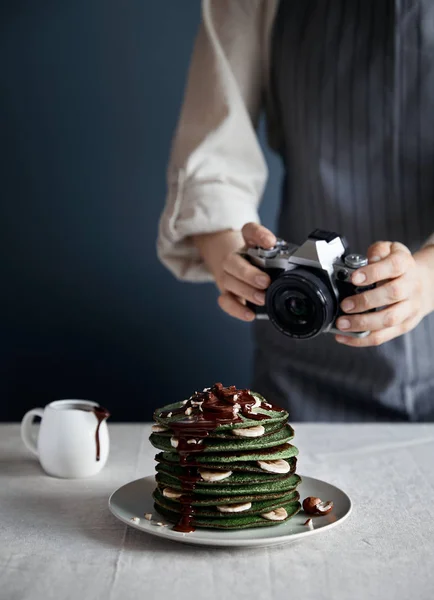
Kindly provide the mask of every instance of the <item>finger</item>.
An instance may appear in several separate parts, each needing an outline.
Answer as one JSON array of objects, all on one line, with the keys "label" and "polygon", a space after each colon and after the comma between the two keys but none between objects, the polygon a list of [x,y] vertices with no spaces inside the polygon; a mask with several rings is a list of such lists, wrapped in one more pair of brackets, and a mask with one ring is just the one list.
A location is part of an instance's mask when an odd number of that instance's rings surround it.
[{"label": "finger", "polygon": [[414,265],[414,260],[409,249],[402,244],[398,243],[392,243],[391,247],[391,251],[386,258],[382,259],[373,263],[354,272],[351,278],[353,284],[358,285],[370,285],[382,281],[398,277],[403,274]]},{"label": "finger", "polygon": [[231,293],[227,292],[219,296],[218,303],[221,309],[228,314],[233,317],[239,319],[243,321],[250,321],[254,320],[255,316],[253,312],[246,308],[239,300],[234,297]]},{"label": "finger", "polygon": [[406,333],[411,330],[420,322],[419,318],[410,317],[399,326],[389,328],[374,332],[363,338],[356,338],[338,335],[334,337],[338,343],[349,346],[358,348],[363,347],[378,346],[382,344]]},{"label": "finger", "polygon": [[405,321],[414,313],[412,302],[408,301],[399,302],[381,311],[351,316],[340,317],[337,321],[337,327],[342,331],[354,332],[371,331],[376,331],[401,325]]},{"label": "finger", "polygon": [[276,241],[276,237],[270,230],[263,226],[253,222],[245,224],[242,230],[242,234],[244,238],[247,245],[251,246],[255,246],[257,245],[265,248],[269,248],[275,245]]},{"label": "finger", "polygon": [[225,274],[223,277],[223,283],[225,290],[229,291],[236,296],[249,301],[259,306],[263,306],[265,303],[265,294],[264,292],[252,287],[229,274]]},{"label": "finger", "polygon": [[386,241],[379,241],[369,246],[367,253],[367,257],[370,263],[374,263],[380,260],[385,258],[389,255],[391,250],[392,242]]},{"label": "finger", "polygon": [[228,256],[223,265],[224,272],[238,279],[251,286],[260,289],[266,289],[269,285],[271,281],[269,276],[265,273],[252,265],[240,255],[233,253]]},{"label": "finger", "polygon": [[412,276],[407,273],[399,277],[392,280],[371,290],[346,298],[341,304],[342,310],[346,313],[359,313],[393,304],[407,299],[411,296],[414,286],[414,282]]}]

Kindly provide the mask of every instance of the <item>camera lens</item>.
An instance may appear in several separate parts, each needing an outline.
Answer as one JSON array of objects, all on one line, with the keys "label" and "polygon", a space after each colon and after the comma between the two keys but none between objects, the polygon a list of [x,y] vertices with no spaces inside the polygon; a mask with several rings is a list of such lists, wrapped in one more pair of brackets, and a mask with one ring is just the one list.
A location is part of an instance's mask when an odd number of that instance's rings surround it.
[{"label": "camera lens", "polygon": [[317,335],[331,324],[336,314],[337,304],[335,296],[326,280],[317,274],[306,269],[297,268],[286,273],[273,282],[267,293],[267,312],[271,321],[282,333],[295,338],[309,338]]},{"label": "camera lens", "polygon": [[288,317],[296,323],[304,324],[312,317],[313,307],[312,303],[306,295],[300,292],[294,291],[287,291],[282,293],[282,295],[279,299],[279,303],[284,302],[284,308],[288,314]]}]

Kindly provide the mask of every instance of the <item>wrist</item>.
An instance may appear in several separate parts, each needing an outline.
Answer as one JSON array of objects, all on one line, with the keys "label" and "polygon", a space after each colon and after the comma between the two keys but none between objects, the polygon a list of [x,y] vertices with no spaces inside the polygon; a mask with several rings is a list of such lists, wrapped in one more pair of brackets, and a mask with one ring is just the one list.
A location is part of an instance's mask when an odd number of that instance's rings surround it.
[{"label": "wrist", "polygon": [[211,233],[192,236],[192,243],[198,250],[205,264],[216,280],[218,279],[222,266],[223,262],[227,256],[243,247],[244,243],[243,237],[240,231],[227,230]]},{"label": "wrist", "polygon": [[434,244],[430,244],[422,248],[414,254],[414,259],[419,268],[422,270],[422,276],[425,288],[424,292],[425,314],[427,314],[434,311]]}]

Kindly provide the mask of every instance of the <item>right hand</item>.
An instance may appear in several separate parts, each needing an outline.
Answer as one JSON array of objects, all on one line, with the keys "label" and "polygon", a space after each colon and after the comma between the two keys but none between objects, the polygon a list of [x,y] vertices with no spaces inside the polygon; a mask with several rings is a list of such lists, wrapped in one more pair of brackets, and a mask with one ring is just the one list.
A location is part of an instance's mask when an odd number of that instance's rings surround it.
[{"label": "right hand", "polygon": [[276,237],[272,232],[263,226],[253,223],[248,223],[243,228],[240,236],[239,232],[228,231],[202,236],[197,236],[194,241],[207,265],[214,277],[220,293],[218,300],[219,306],[228,314],[243,321],[252,321],[255,317],[254,313],[246,307],[246,300],[262,307],[265,303],[265,291],[271,282],[269,276],[259,269],[252,265],[238,254],[243,245],[250,247],[258,245],[267,248],[272,247],[276,242]]}]

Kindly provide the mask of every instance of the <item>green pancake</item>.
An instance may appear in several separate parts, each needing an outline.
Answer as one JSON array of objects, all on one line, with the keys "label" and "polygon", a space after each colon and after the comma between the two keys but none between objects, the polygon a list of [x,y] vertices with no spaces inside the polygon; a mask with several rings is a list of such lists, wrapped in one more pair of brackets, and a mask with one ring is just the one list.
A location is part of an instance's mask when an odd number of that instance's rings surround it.
[{"label": "green pancake", "polygon": [[[285,504],[297,502],[300,497],[298,492],[294,491],[282,495],[278,498],[270,498],[252,501],[251,502],[252,505],[250,509],[243,511],[242,515],[247,516],[261,514],[274,510]],[[218,511],[217,506],[225,504],[223,502],[219,502],[212,505],[195,505],[194,513],[196,517],[202,517],[204,516],[219,519],[240,517],[241,513],[224,513]],[[154,501],[158,506],[181,514],[182,510],[182,505],[178,502],[165,497],[157,487],[153,494]]]},{"label": "green pancake", "polygon": [[[240,421],[228,424],[220,425],[214,430],[214,433],[220,433],[230,429],[256,426],[260,424],[264,425],[265,421],[269,425],[273,423],[285,423],[288,419],[288,413],[283,410],[275,411],[260,406],[254,409],[254,412],[268,416],[268,419],[259,421],[247,418],[241,414],[239,416]],[[166,427],[170,428],[171,424],[186,417],[182,414],[168,417],[161,416],[165,413],[175,411],[183,407],[187,400],[167,405],[161,408],[155,409],[153,417],[156,422]],[[254,392],[250,392],[251,395],[261,401],[261,403],[267,403],[261,395]]]},{"label": "green pancake", "polygon": [[[210,486],[219,488],[220,487],[244,484],[266,483],[274,481],[287,479],[295,472],[296,464],[296,459],[294,458],[288,460],[293,461],[290,465],[290,471],[285,474],[280,474],[272,473],[260,470],[260,473],[238,472],[234,472],[228,477],[223,480],[210,482],[202,480],[198,480],[195,485],[198,487]],[[162,473],[177,479],[185,474],[185,469],[179,466],[161,463],[156,466],[157,473]]]},{"label": "green pancake", "polygon": [[[235,463],[239,463],[246,464],[246,462],[257,461],[261,460],[265,461],[283,459],[288,459],[298,455],[298,449],[290,444],[285,444],[274,449],[261,452],[261,450],[255,450],[248,452],[230,452],[222,454],[195,454],[193,462],[199,464],[200,466],[205,465],[212,469],[217,468],[217,464],[224,465],[225,469],[229,468],[232,469]],[[175,463],[180,464],[180,456],[175,452],[163,452],[165,459]]]},{"label": "green pancake", "polygon": [[[194,491],[194,495],[205,496],[220,496],[224,495],[229,496],[251,495],[258,494],[279,493],[295,489],[302,479],[296,474],[294,474],[285,479],[277,479],[271,482],[243,485],[221,486],[217,487],[212,485],[196,487]],[[158,484],[178,490],[183,491],[182,483],[177,479],[164,473],[157,473],[156,480]]]},{"label": "green pancake", "polygon": [[[202,457],[203,461],[199,461],[197,455],[194,459],[200,464],[200,468],[212,470],[229,470],[237,472],[258,473],[263,474],[268,473],[258,466],[257,460],[274,460],[279,459],[286,460],[290,465],[290,473],[293,465],[295,471],[296,461],[296,456],[299,450],[294,446],[289,445],[288,449],[272,455],[267,455],[262,458],[258,458],[252,461],[247,454],[247,461],[240,458],[240,462],[233,461],[228,464],[224,464],[222,456],[212,457],[208,455]],[[174,452],[161,452],[155,456],[155,460],[162,464],[179,466],[180,461],[180,456]],[[206,460],[210,458],[215,459],[213,463]],[[275,474],[276,478],[280,474]]]},{"label": "green pancake", "polygon": [[[300,502],[294,502],[282,506],[287,510],[288,516],[284,521],[271,521],[255,515],[249,516],[239,516],[232,518],[211,519],[207,518],[193,517],[192,521],[192,525],[199,528],[207,528],[227,530],[242,529],[273,526],[280,525],[287,522],[300,511],[301,507]],[[161,514],[164,518],[173,523],[177,523],[179,519],[179,514],[155,504],[154,505],[155,510]]]},{"label": "green pancake", "polygon": [[[218,504],[236,504],[244,502],[250,502],[265,499],[279,498],[290,492],[295,491],[296,487],[300,484],[301,478],[295,474],[285,482],[276,481],[276,484],[269,484],[268,488],[257,486],[245,487],[237,492],[233,488],[205,490],[198,491],[196,488],[193,493],[167,485],[158,480],[161,476],[157,475],[158,488],[162,490],[167,487],[191,496],[191,504],[194,506],[202,505],[207,506]],[[174,502],[179,502],[175,498]]]},{"label": "green pancake", "polygon": [[[286,426],[274,433],[267,436],[263,436],[255,438],[236,438],[220,440],[212,439],[207,438],[204,442],[204,446],[203,453],[231,452],[234,451],[251,450],[267,448],[284,444],[293,439],[294,435],[293,429],[288,424]],[[171,446],[170,438],[153,432],[150,437],[151,444],[157,448],[166,451],[177,450]]]},{"label": "green pancake", "polygon": [[[286,426],[284,422],[276,422],[263,421],[259,422],[256,422],[256,425],[261,425],[265,428],[265,433],[261,437],[263,438],[282,429],[282,428]],[[219,433],[212,432],[207,436],[206,440],[218,439],[228,439],[233,441],[235,439],[244,439],[239,436],[237,436],[233,433],[233,429],[238,429],[235,426],[231,429],[227,429]],[[168,431],[158,432],[159,437],[160,436],[169,438],[175,435],[172,429],[166,429]]]}]

